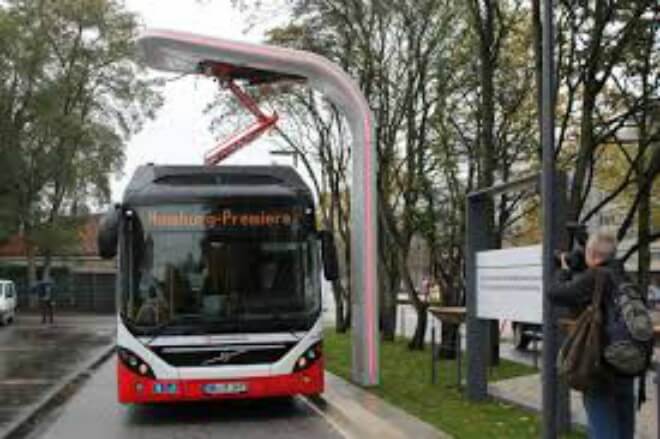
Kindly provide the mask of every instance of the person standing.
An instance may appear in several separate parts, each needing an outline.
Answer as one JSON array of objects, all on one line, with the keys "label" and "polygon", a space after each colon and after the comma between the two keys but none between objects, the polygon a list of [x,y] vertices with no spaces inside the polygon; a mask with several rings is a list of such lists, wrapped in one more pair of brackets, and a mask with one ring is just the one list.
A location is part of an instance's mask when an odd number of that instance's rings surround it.
[{"label": "person standing", "polygon": [[[566,254],[561,254],[561,268],[558,272],[555,284],[550,288],[549,297],[554,304],[568,306],[579,313],[590,304],[596,289],[598,275],[601,276],[603,316],[607,307],[613,307],[617,285],[626,278],[621,262],[616,259],[617,244],[615,235],[602,230],[591,235],[586,243],[585,254],[586,270],[576,273],[571,270],[566,260]],[[633,439],[635,427],[635,411],[634,380],[630,377],[619,376],[605,368],[598,376],[593,378],[589,387],[583,394],[583,403],[587,414],[589,437],[595,439]]]},{"label": "person standing", "polygon": [[41,312],[42,324],[50,323],[51,325],[54,321],[54,290],[53,283],[48,280],[37,283],[36,288]]}]

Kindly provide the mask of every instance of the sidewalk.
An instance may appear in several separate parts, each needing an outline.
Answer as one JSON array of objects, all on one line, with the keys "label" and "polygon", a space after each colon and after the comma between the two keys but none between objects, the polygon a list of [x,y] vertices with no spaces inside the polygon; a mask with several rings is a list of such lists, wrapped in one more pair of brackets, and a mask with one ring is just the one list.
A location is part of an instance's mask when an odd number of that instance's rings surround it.
[{"label": "sidewalk", "polygon": [[[536,411],[540,411],[542,394],[541,389],[541,380],[540,373],[501,381],[494,383],[489,383],[489,394],[498,399]],[[656,384],[654,383],[655,373],[649,373],[647,377],[647,401],[642,407],[641,411],[637,412],[636,423],[636,439],[657,439],[656,409],[657,405]],[[573,423],[586,427],[586,415],[583,407],[581,394],[571,390],[571,418]]]},{"label": "sidewalk", "polygon": [[79,371],[88,364],[109,351],[113,343],[114,335],[115,316],[80,315],[72,314],[56,316],[54,325],[41,325],[39,316],[33,315],[17,314],[15,323],[0,327],[0,438],[4,437],[24,423],[51,398],[75,378]]},{"label": "sidewalk", "polygon": [[325,370],[326,387],[322,397],[310,400],[314,406],[348,438],[363,438],[396,439],[412,438],[421,439],[441,438],[445,439],[452,437],[381,399],[377,396],[354,385]]}]

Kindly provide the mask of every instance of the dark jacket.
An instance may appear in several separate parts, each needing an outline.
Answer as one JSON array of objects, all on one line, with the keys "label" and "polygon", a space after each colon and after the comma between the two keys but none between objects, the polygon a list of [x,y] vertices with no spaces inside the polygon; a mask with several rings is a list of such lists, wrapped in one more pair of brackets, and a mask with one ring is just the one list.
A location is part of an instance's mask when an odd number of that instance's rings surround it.
[{"label": "dark jacket", "polygon": [[52,301],[54,297],[54,286],[52,282],[42,281],[37,283],[37,284],[33,286],[33,293],[36,294],[38,299],[45,302]]},{"label": "dark jacket", "polygon": [[[549,291],[550,300],[555,304],[569,307],[577,316],[592,300],[592,296],[595,290],[597,270],[592,267],[582,272],[572,274],[570,270],[560,270],[556,273],[555,281]],[[618,286],[621,282],[629,280],[620,261],[612,260],[598,267],[606,273],[604,284],[602,311],[605,322],[612,317],[615,307],[614,301]],[[610,393],[618,391],[615,386],[633,386],[633,379],[629,377],[618,377],[605,369],[604,374],[598,378],[597,387],[605,388],[605,392]],[[637,404],[641,404],[646,398],[644,385],[645,379],[641,378]]]},{"label": "dark jacket", "polygon": [[[573,273],[569,270],[562,269],[557,271],[554,282],[549,292],[550,301],[558,305],[567,306],[577,311],[585,308],[591,301],[595,289],[597,268],[588,268],[587,270],[577,273]],[[612,303],[616,287],[625,277],[623,266],[619,260],[612,260],[605,263],[598,268],[607,274],[604,281],[603,302],[605,307]]]}]

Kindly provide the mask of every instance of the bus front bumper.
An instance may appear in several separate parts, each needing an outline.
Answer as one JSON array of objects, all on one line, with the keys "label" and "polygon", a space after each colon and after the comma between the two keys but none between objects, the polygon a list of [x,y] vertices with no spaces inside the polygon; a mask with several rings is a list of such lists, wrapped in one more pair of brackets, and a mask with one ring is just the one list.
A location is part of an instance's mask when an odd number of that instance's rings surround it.
[{"label": "bus front bumper", "polygon": [[[120,403],[131,404],[185,401],[262,398],[284,396],[291,396],[301,394],[308,395],[322,393],[324,389],[323,368],[323,360],[320,358],[304,370],[290,374],[236,379],[190,380],[158,380],[138,375],[125,366],[121,361],[117,361],[118,396]],[[212,388],[231,388],[227,391],[208,391]]]}]

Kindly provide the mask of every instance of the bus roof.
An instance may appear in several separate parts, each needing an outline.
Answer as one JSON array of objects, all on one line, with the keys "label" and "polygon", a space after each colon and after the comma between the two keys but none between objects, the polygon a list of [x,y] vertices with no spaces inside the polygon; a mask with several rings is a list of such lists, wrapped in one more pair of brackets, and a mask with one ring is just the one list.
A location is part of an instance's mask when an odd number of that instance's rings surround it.
[{"label": "bus roof", "polygon": [[313,200],[310,189],[294,168],[287,166],[251,166],[160,165],[147,164],[136,169],[124,193],[124,204],[153,204],[173,202],[189,202],[213,199],[245,197],[272,198],[299,198],[311,204]]}]

